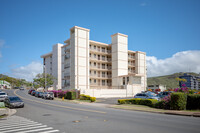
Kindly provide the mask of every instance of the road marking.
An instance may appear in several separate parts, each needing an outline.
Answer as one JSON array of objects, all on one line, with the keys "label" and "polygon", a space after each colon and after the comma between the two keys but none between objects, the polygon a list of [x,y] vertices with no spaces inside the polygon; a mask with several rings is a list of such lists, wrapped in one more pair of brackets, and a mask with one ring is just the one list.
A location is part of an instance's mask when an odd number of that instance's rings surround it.
[{"label": "road marking", "polygon": [[[16,133],[16,132],[20,133],[37,132],[42,131],[44,133],[48,133],[59,132],[59,130],[52,129],[54,128],[52,127],[48,127],[47,125],[43,125],[40,123],[32,121],[23,117],[15,116],[16,115],[12,116],[6,117],[6,119],[1,120],[0,127],[0,133]],[[22,121],[24,122],[21,122]]]},{"label": "road marking", "polygon": [[48,133],[59,132],[59,130],[51,130],[51,131],[39,132],[40,133]]},{"label": "road marking", "polygon": [[32,130],[20,132],[15,132],[18,133],[23,133],[34,132],[38,131],[47,130],[54,129],[51,127],[47,128],[45,128]]},{"label": "road marking", "polygon": [[18,95],[19,94],[16,94],[17,89],[16,91],[15,89],[14,93],[15,95],[23,99],[30,101],[44,104],[58,107],[69,109],[83,111],[97,113],[105,114],[107,113],[102,111],[92,110],[86,109],[76,108],[65,106],[59,105],[48,103],[43,102],[35,100],[28,99]]},{"label": "road marking", "polygon": [[12,129],[22,128],[27,127],[40,126],[43,124],[35,124],[33,125],[23,125],[19,126],[19,125],[14,127],[12,126],[11,128],[11,126],[7,128],[1,126],[2,130],[1,128],[0,131],[2,131]]},{"label": "road marking", "polygon": [[30,127],[28,128],[16,129],[5,131],[4,131],[1,133],[13,132],[24,130],[28,130],[38,128],[43,128],[48,126],[46,125],[41,125],[43,126]]},{"label": "road marking", "polygon": [[[2,126],[0,127],[4,129],[5,128],[12,127],[10,125],[12,124],[12,125],[13,128],[18,127],[24,125],[28,126],[31,125],[42,125],[40,124],[25,124],[27,123],[20,124],[22,123],[17,124],[13,124],[12,123],[10,124],[5,126],[0,125]],[[1,129],[0,128],[0,130],[1,130]]]}]

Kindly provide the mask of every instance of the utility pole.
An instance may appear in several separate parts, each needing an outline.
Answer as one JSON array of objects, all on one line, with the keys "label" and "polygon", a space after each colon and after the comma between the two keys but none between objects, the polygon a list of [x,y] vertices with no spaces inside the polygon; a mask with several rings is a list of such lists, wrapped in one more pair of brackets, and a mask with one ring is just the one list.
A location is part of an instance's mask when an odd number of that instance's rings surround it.
[{"label": "utility pole", "polygon": [[44,64],[44,68],[45,80],[45,88],[44,88],[46,91],[46,68]]}]

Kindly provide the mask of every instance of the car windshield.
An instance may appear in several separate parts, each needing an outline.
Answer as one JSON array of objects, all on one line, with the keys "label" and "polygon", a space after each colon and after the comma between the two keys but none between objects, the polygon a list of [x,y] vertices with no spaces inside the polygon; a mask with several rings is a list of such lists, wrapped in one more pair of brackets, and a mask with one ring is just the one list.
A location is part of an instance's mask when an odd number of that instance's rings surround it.
[{"label": "car windshield", "polygon": [[10,101],[13,101],[11,102],[16,101],[20,101],[22,100],[18,97],[10,97],[10,99],[9,97]]},{"label": "car windshield", "polygon": [[6,93],[0,93],[0,95],[6,95]]}]

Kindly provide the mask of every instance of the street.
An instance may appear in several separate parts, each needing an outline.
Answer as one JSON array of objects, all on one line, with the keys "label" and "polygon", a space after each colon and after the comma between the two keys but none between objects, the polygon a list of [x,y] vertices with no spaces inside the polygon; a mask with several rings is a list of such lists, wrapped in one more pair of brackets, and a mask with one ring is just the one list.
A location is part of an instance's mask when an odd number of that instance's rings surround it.
[{"label": "street", "polygon": [[81,104],[76,104],[72,103],[53,100],[46,100],[29,95],[26,90],[16,90],[18,91],[10,90],[6,90],[9,96],[16,95],[20,97],[25,103],[25,107],[17,109],[16,117],[22,117],[26,119],[46,125],[56,131],[58,130],[62,133],[132,133],[161,133],[159,132],[166,133],[198,133],[200,132],[199,128],[200,124],[200,118],[196,117],[192,117],[171,115],[151,113],[144,112],[134,111],[121,110],[103,107],[97,106],[93,106]]}]

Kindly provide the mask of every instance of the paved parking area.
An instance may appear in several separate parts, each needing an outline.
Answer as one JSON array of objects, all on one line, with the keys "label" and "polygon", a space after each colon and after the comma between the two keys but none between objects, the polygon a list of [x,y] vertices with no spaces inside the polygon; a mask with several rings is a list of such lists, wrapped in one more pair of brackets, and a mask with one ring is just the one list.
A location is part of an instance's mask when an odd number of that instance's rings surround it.
[{"label": "paved parking area", "polygon": [[129,97],[123,98],[119,97],[117,98],[97,98],[96,104],[97,103],[110,104],[118,104],[118,99],[130,99],[134,97]]}]

